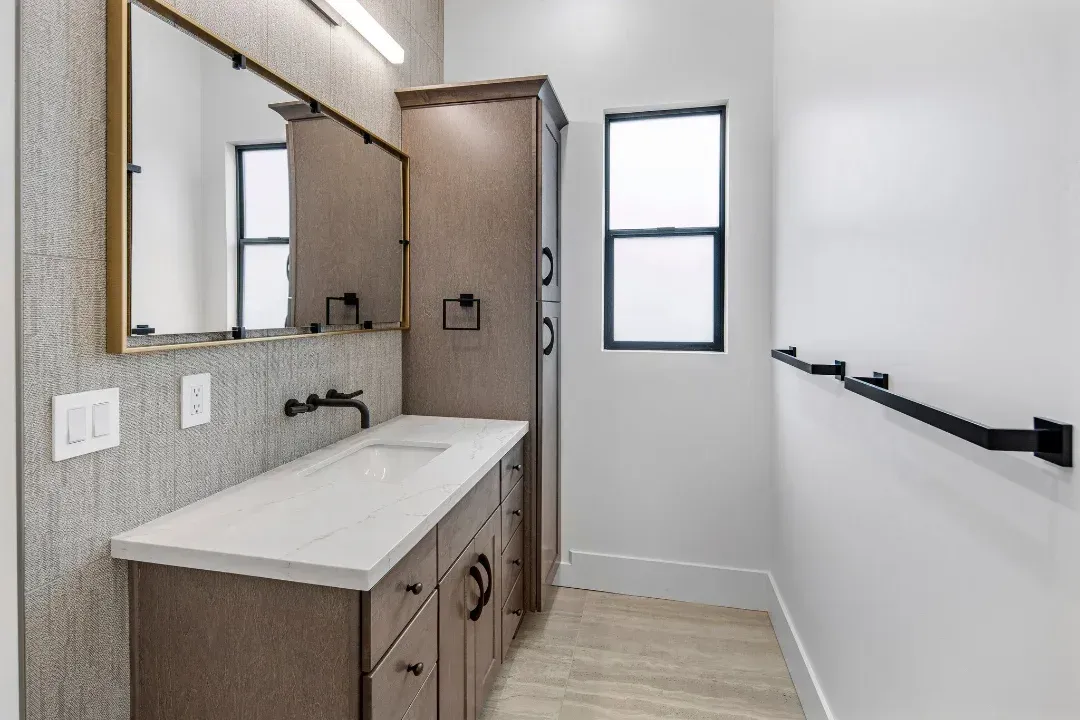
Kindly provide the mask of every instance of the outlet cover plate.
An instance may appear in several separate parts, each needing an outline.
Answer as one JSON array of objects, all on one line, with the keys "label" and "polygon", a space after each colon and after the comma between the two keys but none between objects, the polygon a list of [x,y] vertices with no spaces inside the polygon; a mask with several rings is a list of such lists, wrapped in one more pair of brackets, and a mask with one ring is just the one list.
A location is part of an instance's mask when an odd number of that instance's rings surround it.
[{"label": "outlet cover plate", "polygon": [[[53,415],[53,461],[60,461],[86,454],[118,446],[120,442],[120,417],[119,388],[108,389],[57,396],[52,397]],[[101,435],[95,435],[91,432],[92,408],[100,403],[109,406],[108,426]],[[81,417],[83,425],[81,435],[82,439],[72,443],[68,426],[69,418]],[[82,409],[81,416],[77,409]],[[68,413],[74,409],[76,413]]]},{"label": "outlet cover plate", "polygon": [[182,380],[181,395],[181,428],[185,429],[211,423],[211,376],[208,372],[203,374],[184,376]]}]

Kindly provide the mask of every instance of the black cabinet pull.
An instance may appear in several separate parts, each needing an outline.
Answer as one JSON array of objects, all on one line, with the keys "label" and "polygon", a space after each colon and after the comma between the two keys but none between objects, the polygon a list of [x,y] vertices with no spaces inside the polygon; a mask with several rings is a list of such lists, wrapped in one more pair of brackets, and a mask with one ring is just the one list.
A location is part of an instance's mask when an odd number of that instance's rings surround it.
[{"label": "black cabinet pull", "polygon": [[423,584],[419,582],[413,583],[406,586],[406,591],[411,593],[415,595],[420,595],[423,591]]},{"label": "black cabinet pull", "polygon": [[484,596],[483,579],[480,570],[474,565],[469,568],[469,576],[476,582],[480,597],[477,605],[469,611],[469,617],[473,622],[478,621],[482,614],[485,603],[483,598]]},{"label": "black cabinet pull", "polygon": [[478,561],[487,574],[488,580],[488,588],[484,591],[483,604],[486,606],[490,602],[492,595],[493,576],[492,572],[492,568],[489,560],[485,554],[481,553],[479,556]]},{"label": "black cabinet pull", "polygon": [[551,338],[548,344],[543,348],[543,354],[546,356],[550,355],[554,348],[555,344],[555,332],[552,321],[547,316],[543,320],[544,325],[547,327],[551,334]]},{"label": "black cabinet pull", "polygon": [[519,559],[514,559],[509,562],[516,567],[520,567],[522,565],[522,561]]},{"label": "black cabinet pull", "polygon": [[516,509],[511,512],[512,516],[517,517],[521,517],[522,513],[521,509]]},{"label": "black cabinet pull", "polygon": [[549,286],[553,279],[554,273],[554,265],[555,263],[552,251],[548,247],[544,247],[541,254],[549,260],[549,272],[542,278],[542,286]]},{"label": "black cabinet pull", "polygon": [[509,614],[520,617],[524,614],[522,609],[516,609],[518,610],[510,611]]},{"label": "black cabinet pull", "polygon": [[407,671],[418,677],[422,675],[424,671],[424,664],[421,662],[418,663],[407,665]]},{"label": "black cabinet pull", "polygon": [[511,470],[514,471],[520,471],[522,470],[522,466],[521,464],[517,464],[517,465],[512,466]]}]

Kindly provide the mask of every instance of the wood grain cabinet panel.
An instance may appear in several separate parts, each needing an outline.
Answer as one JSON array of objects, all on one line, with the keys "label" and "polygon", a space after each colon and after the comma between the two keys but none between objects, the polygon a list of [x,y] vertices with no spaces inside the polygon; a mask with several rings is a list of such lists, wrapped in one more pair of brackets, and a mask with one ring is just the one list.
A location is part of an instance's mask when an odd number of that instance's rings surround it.
[{"label": "wood grain cabinet panel", "polygon": [[498,506],[500,489],[499,483],[500,471],[497,464],[481,480],[437,525],[438,565],[439,578],[444,577],[454,561],[471,542],[486,520]]},{"label": "wood grain cabinet panel", "polygon": [[500,606],[505,603],[511,589],[522,573],[524,564],[523,531],[519,526],[502,552],[502,580],[499,601]]},{"label": "wood grain cabinet panel", "polygon": [[427,677],[437,671],[438,649],[438,594],[436,591],[371,673],[363,677],[363,720],[390,720],[394,718],[402,718],[422,688]]},{"label": "wood grain cabinet panel", "polygon": [[506,601],[502,608],[502,614],[501,621],[502,625],[501,632],[502,657],[504,661],[524,614],[524,602],[520,577],[514,583],[507,595]]},{"label": "wood grain cabinet panel", "polygon": [[504,500],[510,492],[523,477],[524,461],[524,440],[522,440],[512,449],[505,455],[500,464],[501,468],[501,483],[502,491],[501,496]]},{"label": "wood grain cabinet panel", "polygon": [[432,531],[392,569],[370,592],[361,593],[361,670],[369,673],[410,620],[435,590],[438,580],[437,563],[436,530]]},{"label": "wood grain cabinet panel", "polygon": [[508,542],[521,525],[523,519],[524,499],[524,484],[520,481],[502,503],[501,508],[502,538]]},{"label": "wood grain cabinet panel", "polygon": [[428,676],[422,688],[402,720],[438,720],[438,673],[436,667]]}]

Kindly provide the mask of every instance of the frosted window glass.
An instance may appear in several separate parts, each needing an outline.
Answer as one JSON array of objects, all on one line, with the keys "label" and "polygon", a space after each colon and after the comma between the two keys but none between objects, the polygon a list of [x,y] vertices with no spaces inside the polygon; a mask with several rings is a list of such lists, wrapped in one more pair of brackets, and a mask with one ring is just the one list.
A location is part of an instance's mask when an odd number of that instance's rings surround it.
[{"label": "frosted window glass", "polygon": [[249,244],[244,246],[243,291],[243,324],[246,329],[286,328],[289,294],[288,261],[290,248],[288,244]]},{"label": "frosted window glass", "polygon": [[714,236],[705,236],[628,238],[616,237],[614,241],[614,340],[621,342],[651,342],[712,343],[714,339]]},{"label": "frosted window glass", "polygon": [[610,229],[645,229],[670,227],[693,228],[716,227],[720,225],[721,119],[718,113],[611,122],[609,151],[610,173]]},{"label": "frosted window glass", "polygon": [[285,238],[290,236],[289,199],[289,181],[287,151],[283,149],[267,150],[248,150],[241,153],[243,165],[244,238]]}]

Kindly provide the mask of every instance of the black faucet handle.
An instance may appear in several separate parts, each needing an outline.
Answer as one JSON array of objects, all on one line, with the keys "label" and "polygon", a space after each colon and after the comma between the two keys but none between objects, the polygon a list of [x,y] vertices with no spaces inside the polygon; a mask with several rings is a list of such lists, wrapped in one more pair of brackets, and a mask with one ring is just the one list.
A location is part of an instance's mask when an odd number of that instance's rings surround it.
[{"label": "black faucet handle", "polygon": [[294,417],[300,414],[314,411],[317,407],[313,404],[309,403],[302,403],[294,399],[289,399],[284,406],[284,412],[287,417]]},{"label": "black faucet handle", "polygon": [[326,397],[332,399],[351,399],[362,395],[364,391],[362,389],[349,394],[342,393],[335,389],[331,389],[326,392]]}]

